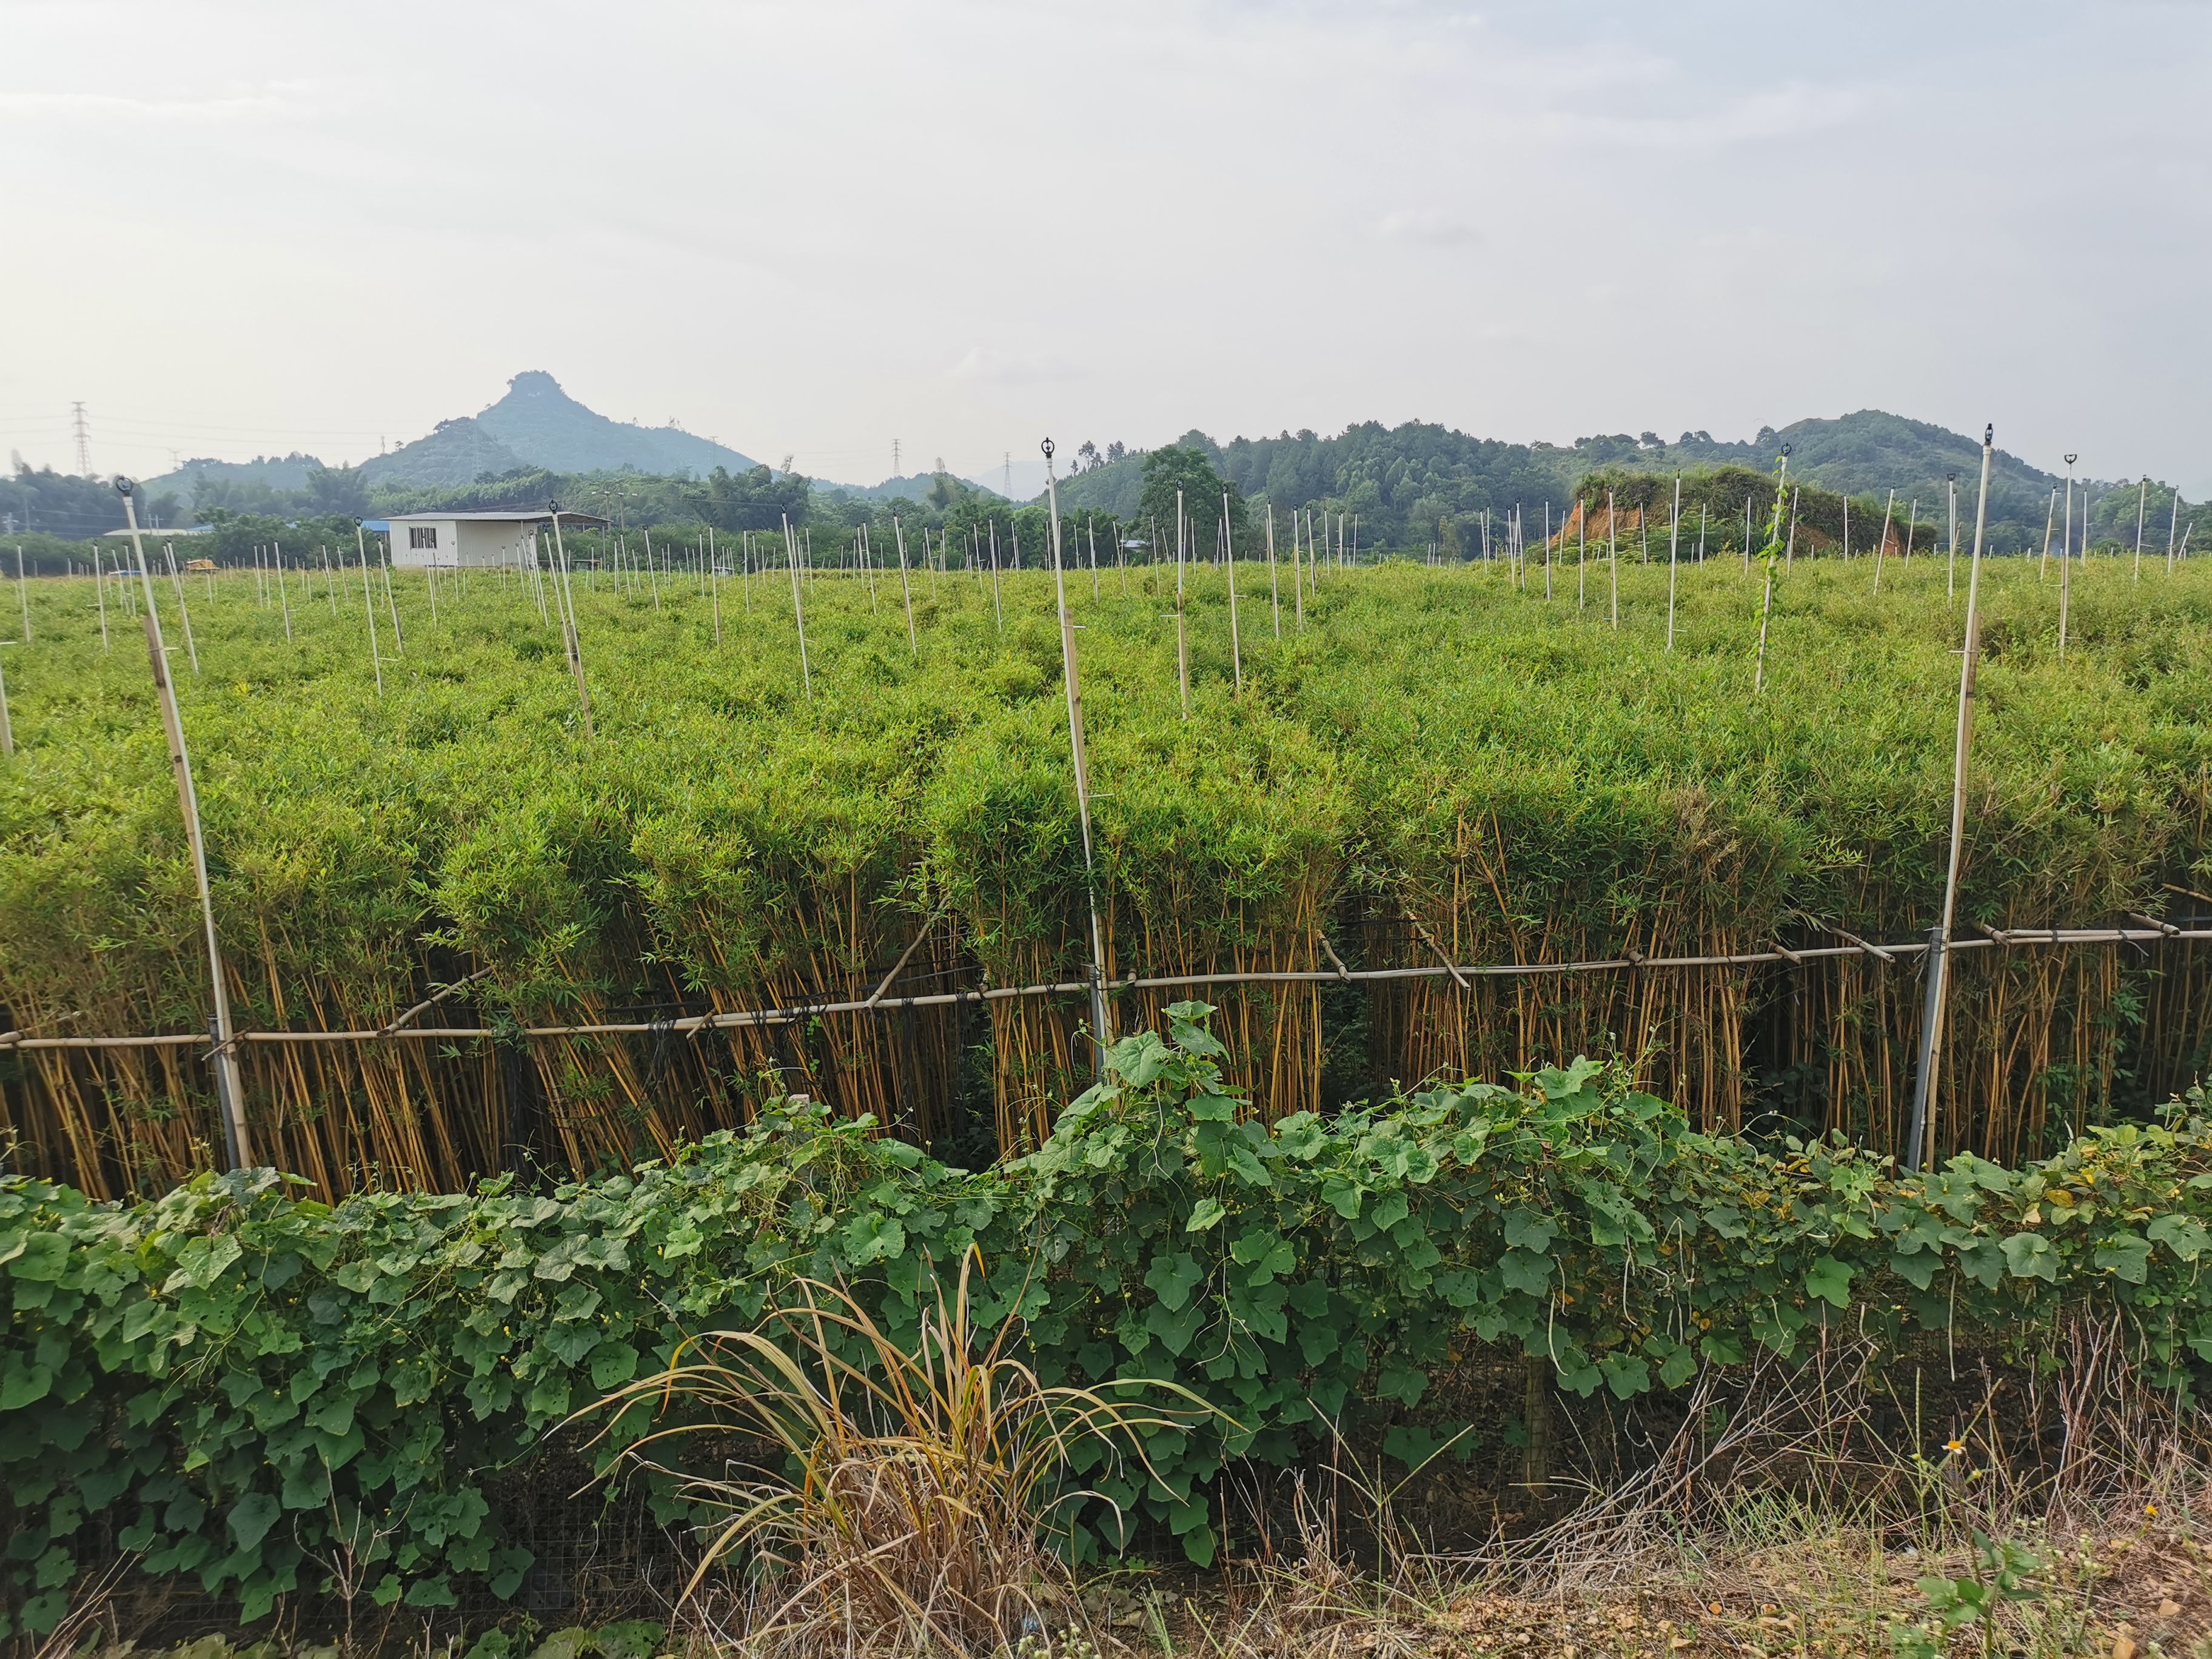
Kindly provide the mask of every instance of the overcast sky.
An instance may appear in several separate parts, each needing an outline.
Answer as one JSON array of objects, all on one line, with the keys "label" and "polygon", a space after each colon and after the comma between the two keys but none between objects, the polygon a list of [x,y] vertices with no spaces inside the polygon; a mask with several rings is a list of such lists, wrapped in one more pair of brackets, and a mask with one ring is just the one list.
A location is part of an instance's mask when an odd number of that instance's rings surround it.
[{"label": "overcast sky", "polygon": [[1153,445],[1196,425],[1220,437],[1420,417],[1509,440],[1705,428],[1719,438],[1872,405],[1978,433],[2047,467],[2070,448],[2100,478],[2151,472],[2211,495],[2212,8],[2202,3],[1494,4],[583,3],[349,5],[8,0],[0,15],[0,446],[70,467],[71,401],[87,405],[94,468],[154,474],[182,456],[306,451],[353,461],[492,402],[516,371],[543,368],[603,413],[684,428],[819,477],[866,482],[936,459],[970,475],[1034,458],[1038,436]]}]

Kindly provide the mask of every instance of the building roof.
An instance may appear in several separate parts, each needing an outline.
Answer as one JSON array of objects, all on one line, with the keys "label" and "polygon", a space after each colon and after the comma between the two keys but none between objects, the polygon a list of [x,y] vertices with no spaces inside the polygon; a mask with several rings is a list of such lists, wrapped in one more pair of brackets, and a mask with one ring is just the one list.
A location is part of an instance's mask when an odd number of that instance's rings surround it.
[{"label": "building roof", "polygon": [[[552,514],[549,509],[518,509],[426,511],[387,514],[384,522],[390,524],[464,521],[498,524],[550,523]],[[564,522],[605,526],[611,521],[603,517],[562,508],[560,514]]]}]

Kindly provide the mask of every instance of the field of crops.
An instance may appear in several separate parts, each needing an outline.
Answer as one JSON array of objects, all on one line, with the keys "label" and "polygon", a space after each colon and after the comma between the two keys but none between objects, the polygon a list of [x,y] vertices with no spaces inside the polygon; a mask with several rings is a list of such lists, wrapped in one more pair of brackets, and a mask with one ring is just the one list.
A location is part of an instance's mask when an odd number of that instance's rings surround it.
[{"label": "field of crops", "polygon": [[[187,581],[194,670],[166,574],[158,586],[206,823],[220,925],[240,1027],[374,1030],[464,979],[418,1025],[496,1028],[499,1037],[245,1046],[255,1153],[336,1194],[369,1183],[445,1188],[530,1158],[590,1170],[654,1154],[796,1091],[974,1158],[1035,1142],[1089,1069],[1081,994],[907,1005],[910,994],[1082,978],[1089,931],[1050,575],[915,569],[911,641],[897,575],[822,568],[805,579],[803,669],[789,574],[577,574],[574,595],[594,735],[585,735],[553,596],[512,575],[423,576],[373,587],[383,686],[371,661],[361,574],[331,586],[319,568],[278,594],[248,571]],[[1309,588],[1258,561],[1237,567],[1236,646],[1224,570],[1188,574],[1188,716],[1178,678],[1173,565],[1073,574],[1109,980],[1145,974],[1575,961],[1918,939],[1936,918],[1945,851],[1962,605],[1941,557],[1874,563],[1802,558],[1778,574],[1762,690],[1753,692],[1763,574],[1733,557],[1683,568],[1670,649],[1667,566],[1623,547],[1616,625],[1608,566],[1545,565],[1326,567]],[[1795,965],[1209,987],[1243,1087],[1272,1116],[1445,1071],[1490,1077],[1583,1052],[1618,1052],[1706,1127],[1826,1123],[1887,1147],[1899,1135],[1921,975],[1860,955]],[[1962,917],[1999,928],[2203,912],[2212,857],[2212,575],[2099,557],[2074,570],[2061,658],[2058,569],[2007,558],[1984,574],[1982,699],[1967,822]],[[16,750],[0,764],[0,1028],[43,1037],[205,1030],[208,998],[198,908],[140,633],[111,581],[105,649],[92,581],[30,582],[27,641],[1,650]],[[2193,1077],[2212,1030],[2212,980],[2199,945],[1987,949],[1960,957],[1937,1119],[1942,1141],[2013,1162]],[[221,1148],[204,1047],[0,1049],[0,1126],[18,1165],[106,1194],[162,1188]],[[650,1028],[681,1014],[864,999],[913,945],[882,1006],[692,1034]],[[1117,1026],[1152,1023],[1176,989],[1117,994]],[[530,1024],[622,1022],[632,1034],[529,1036]]]}]

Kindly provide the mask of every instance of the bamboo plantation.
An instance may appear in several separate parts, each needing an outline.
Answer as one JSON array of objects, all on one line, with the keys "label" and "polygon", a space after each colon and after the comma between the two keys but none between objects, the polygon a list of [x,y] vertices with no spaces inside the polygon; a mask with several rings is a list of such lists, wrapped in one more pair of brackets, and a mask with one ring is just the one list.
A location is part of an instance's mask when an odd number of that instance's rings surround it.
[{"label": "bamboo plantation", "polygon": [[[973,1161],[1035,1145],[1091,1069],[1087,995],[1002,994],[1086,978],[1091,931],[1051,574],[911,565],[794,571],[762,571],[575,572],[568,586],[491,570],[334,579],[321,569],[156,580],[205,827],[216,916],[239,1028],[370,1035],[240,1046],[255,1155],[335,1194],[372,1185],[459,1190],[472,1175],[534,1163],[583,1172],[625,1166],[800,1092]],[[1164,975],[1328,975],[1200,986],[1256,1110],[1279,1117],[1443,1073],[1493,1079],[1578,1053],[1619,1054],[1707,1128],[1833,1127],[1889,1150],[1902,1138],[1922,982],[1916,956],[1791,957],[1813,946],[1917,942],[1937,918],[1945,866],[1965,572],[1936,556],[1875,561],[1799,558],[1776,571],[1764,665],[1756,670],[1766,572],[1732,557],[1678,566],[1577,523],[1580,542],[1525,535],[1520,562],[1294,566],[1286,534],[1269,562],[1173,564],[1072,568],[1110,1016],[1127,1032],[1194,988],[1114,985]],[[2023,557],[1984,565],[1981,696],[1964,843],[1963,933],[2210,914],[2212,575],[2099,556],[2055,570]],[[0,1030],[36,1039],[204,1034],[210,998],[198,907],[130,583],[33,580],[1,659],[15,750],[0,763]],[[2212,971],[2202,944],[1984,948],[1958,956],[1936,1117],[1939,1143],[2013,1164],[2191,1080],[2212,1031]],[[222,1156],[206,1045],[29,1048],[0,1044],[0,1126],[15,1164],[105,1196],[161,1190]],[[1780,961],[1646,969],[1644,958],[1772,952]],[[1482,975],[1462,968],[1598,962],[1596,971]],[[783,1018],[679,1030],[684,1018],[756,1009]]]}]

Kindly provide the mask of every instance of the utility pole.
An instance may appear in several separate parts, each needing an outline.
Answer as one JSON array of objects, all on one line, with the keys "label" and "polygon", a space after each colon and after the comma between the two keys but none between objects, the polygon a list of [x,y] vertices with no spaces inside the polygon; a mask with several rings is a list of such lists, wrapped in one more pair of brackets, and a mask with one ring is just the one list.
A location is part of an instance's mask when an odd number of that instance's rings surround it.
[{"label": "utility pole", "polygon": [[1978,649],[1978,591],[1979,566],[1984,545],[1993,441],[1993,425],[1985,428],[1975,535],[1972,551],[1954,747],[1954,775],[1950,820],[1950,837],[1942,921],[1930,933],[1927,961],[1927,984],[1905,1153],[1905,1169],[1917,1171],[1932,1163],[1936,1133],[1934,1103],[1946,1006],[1948,947],[1954,919],[1961,859],[1961,841]]},{"label": "utility pole", "polygon": [[74,434],[77,472],[80,477],[91,477],[88,429],[85,403],[76,400],[72,405]]},{"label": "utility pole", "polygon": [[1003,495],[1011,503],[1011,452],[1004,452]]},{"label": "utility pole", "polygon": [[900,440],[895,436],[893,442],[893,459],[892,477],[896,478],[901,476],[901,447]]}]

